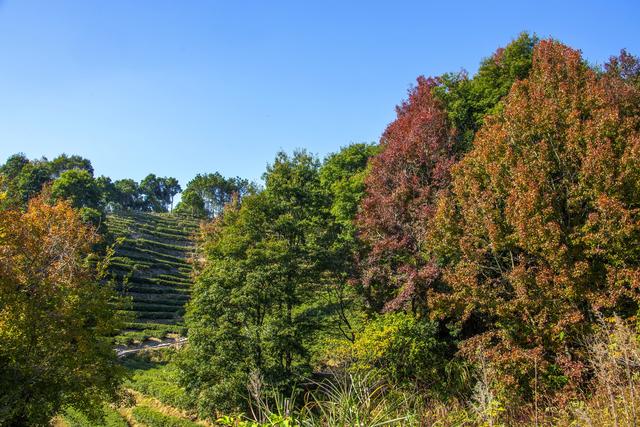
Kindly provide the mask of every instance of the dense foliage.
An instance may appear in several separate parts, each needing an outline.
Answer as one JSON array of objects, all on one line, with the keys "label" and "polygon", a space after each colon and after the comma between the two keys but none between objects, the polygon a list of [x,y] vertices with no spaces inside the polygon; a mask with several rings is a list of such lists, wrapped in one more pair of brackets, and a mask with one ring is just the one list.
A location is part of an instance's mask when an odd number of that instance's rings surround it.
[{"label": "dense foliage", "polygon": [[102,399],[114,397],[118,383],[119,372],[109,337],[118,327],[113,309],[108,302],[114,297],[109,287],[98,283],[95,262],[90,262],[92,246],[99,239],[94,229],[86,225],[68,203],[62,201],[50,206],[47,202],[47,194],[31,199],[25,211],[14,209],[0,211],[0,343],[0,425],[48,425],[49,419],[68,403],[85,410],[100,407]]},{"label": "dense foliage", "polygon": [[54,200],[68,199],[73,206],[81,209],[84,215],[91,219],[99,218],[104,212],[122,211],[149,212],[166,212],[174,210],[174,197],[182,192],[182,199],[176,208],[176,212],[198,217],[214,217],[221,212],[225,204],[229,203],[233,197],[241,197],[255,186],[248,181],[240,178],[226,178],[218,173],[199,174],[188,183],[184,193],[177,179],[173,177],[160,177],[150,173],[139,182],[129,178],[113,181],[107,176],[94,177],[94,170],[89,160],[77,155],[70,156],[63,154],[51,160],[46,159],[30,160],[23,154],[19,153],[11,156],[0,166],[1,188],[7,195],[1,206],[24,206],[30,198],[38,194],[46,183],[50,183],[52,187],[52,196]]},{"label": "dense foliage", "polygon": [[182,195],[182,200],[175,210],[181,212],[196,216],[205,217],[215,217],[221,213],[225,205],[231,202],[234,197],[242,198],[248,192],[253,189],[248,180],[237,177],[233,178],[226,178],[217,172],[209,174],[199,174],[187,184],[186,188]]},{"label": "dense foliage", "polygon": [[296,374],[309,374],[307,336],[315,329],[318,320],[311,303],[318,284],[319,262],[323,248],[319,243],[324,227],[320,208],[325,201],[319,189],[318,162],[306,153],[300,152],[290,158],[281,152],[265,175],[265,191],[245,197],[241,205],[231,204],[222,216],[207,229],[205,251],[208,261],[195,286],[187,315],[191,344],[184,368],[187,388],[198,391],[198,401],[202,411],[210,411],[214,408],[231,410],[246,405],[247,384],[253,371],[271,384],[287,387]]},{"label": "dense foliage", "polygon": [[499,48],[492,56],[483,60],[476,74],[470,79],[467,72],[463,70],[457,73],[447,73],[438,77],[438,84],[434,91],[434,95],[443,102],[449,119],[456,130],[456,151],[465,153],[471,146],[475,134],[483,124],[486,116],[499,112],[502,107],[502,100],[509,92],[514,82],[526,78],[531,68],[533,49],[538,41],[537,37],[523,32],[519,37],[503,48]]},{"label": "dense foliage", "polygon": [[472,149],[455,168],[451,191],[440,204],[432,243],[446,266],[444,280],[448,287],[444,296],[433,294],[432,300],[441,316],[459,316],[459,323],[471,323],[461,350],[472,357],[481,352],[500,367],[504,387],[530,397],[534,388],[546,393],[559,392],[567,399],[587,376],[581,339],[590,331],[597,313],[634,316],[638,308],[637,289],[640,260],[637,248],[640,226],[638,215],[640,188],[640,116],[623,108],[630,99],[638,99],[638,90],[618,74],[599,76],[585,64],[578,52],[554,41],[543,41],[535,49],[531,73],[528,79],[514,84],[501,112],[491,117],[477,135]]},{"label": "dense foliage", "polygon": [[182,190],[175,178],[160,178],[150,173],[140,184],[130,179],[125,179],[112,182],[110,178],[103,176],[94,179],[94,171],[90,161],[77,155],[69,156],[63,154],[50,161],[45,158],[30,161],[24,154],[16,154],[9,157],[4,165],[0,166],[0,174],[3,178],[3,190],[8,194],[3,203],[4,206],[24,206],[31,197],[39,193],[47,182],[52,184],[52,198],[56,200],[65,199],[70,200],[74,207],[85,210],[110,211],[117,209],[164,212],[173,205],[173,197]]},{"label": "dense foliage", "polygon": [[[594,369],[584,340],[599,328],[596,319],[616,314],[633,321],[637,311],[639,175],[639,68],[636,58],[624,52],[600,70],[586,64],[579,53],[555,41],[524,34],[483,61],[476,76],[469,78],[465,72],[430,78],[420,77],[381,138],[379,148],[356,144],[328,157],[321,166],[308,167],[302,176],[282,172],[296,169],[301,158],[280,155],[266,175],[266,189],[228,206],[204,235],[204,262],[190,310],[191,340],[184,377],[190,392],[202,402],[236,402],[226,410],[239,409],[254,397],[246,386],[257,383],[290,393],[291,382],[328,367],[360,375],[367,374],[389,384],[416,389],[425,396],[445,400],[462,396],[477,400],[481,419],[491,419],[506,410],[501,402],[510,401],[509,417],[544,399],[562,405],[587,390]],[[323,334],[330,324],[342,334]],[[203,412],[221,408],[214,404]]]},{"label": "dense foliage", "polygon": [[416,301],[425,294],[425,288],[438,276],[438,268],[429,260],[421,257],[420,240],[425,227],[433,213],[435,198],[440,190],[446,188],[449,182],[449,170],[455,159],[453,151],[453,133],[447,122],[446,112],[432,94],[437,82],[432,79],[419,78],[417,86],[410,91],[408,100],[396,109],[398,118],[388,126],[381,140],[382,151],[372,159],[369,173],[365,181],[366,193],[358,220],[361,240],[367,245],[367,250],[361,261],[362,281],[365,296],[372,310],[377,311],[398,309],[410,303],[414,306],[425,303]]}]

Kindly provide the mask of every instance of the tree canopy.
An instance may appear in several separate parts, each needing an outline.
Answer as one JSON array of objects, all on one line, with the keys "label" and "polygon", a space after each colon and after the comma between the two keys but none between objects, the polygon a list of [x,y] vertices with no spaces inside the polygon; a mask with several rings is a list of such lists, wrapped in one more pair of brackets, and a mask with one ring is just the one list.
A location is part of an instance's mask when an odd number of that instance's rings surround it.
[{"label": "tree canopy", "polygon": [[9,426],[36,425],[49,425],[50,420],[64,405],[71,404],[83,410],[90,411],[99,407],[103,399],[113,399],[119,382],[120,372],[116,362],[109,335],[113,334],[119,326],[110,302],[114,295],[108,286],[99,283],[95,262],[90,262],[92,247],[99,239],[95,229],[84,224],[68,202],[63,201],[50,205],[46,193],[30,200],[25,211],[17,209],[0,210],[0,338],[0,386],[3,391],[0,395],[0,424]]},{"label": "tree canopy", "polygon": [[252,374],[257,375],[273,387],[285,389],[292,386],[295,374],[309,373],[308,335],[316,326],[317,319],[312,308],[313,296],[319,285],[319,260],[323,249],[318,244],[318,236],[323,232],[325,199],[319,185],[319,161],[305,152],[296,152],[292,157],[280,152],[265,174],[265,189],[227,206],[207,230],[204,249],[206,260],[204,269],[198,278],[187,314],[187,323],[190,329],[190,344],[183,368],[187,387],[194,392],[203,412],[216,408],[234,410],[247,404],[247,384]]},{"label": "tree canopy", "polygon": [[625,111],[625,99],[638,97],[638,88],[618,73],[600,76],[586,65],[579,52],[552,40],[544,40],[535,47],[530,77],[514,84],[501,110],[489,118],[474,140],[472,149],[454,168],[451,192],[443,196],[433,227],[432,246],[446,266],[444,278],[448,290],[441,296],[431,292],[435,315],[457,317],[465,324],[463,350],[471,358],[481,351],[500,367],[504,385],[527,396],[533,394],[534,366],[542,379],[536,387],[548,387],[547,394],[568,398],[587,376],[579,337],[587,335],[597,313],[615,313],[632,317],[638,308],[637,295],[640,261],[635,243],[640,236],[639,217],[640,116]]},{"label": "tree canopy", "polygon": [[204,216],[212,218],[219,215],[227,204],[235,197],[241,198],[251,190],[252,186],[248,180],[237,177],[233,178],[225,178],[219,172],[207,174],[199,174],[192,180],[188,184],[182,196],[182,200],[175,210],[197,216]]},{"label": "tree canopy", "polygon": [[397,119],[388,126],[381,139],[381,152],[371,160],[371,171],[365,179],[366,191],[358,221],[360,236],[367,246],[367,250],[361,262],[363,288],[372,310],[377,311],[399,308],[424,294],[424,288],[437,274],[436,267],[427,260],[423,260],[420,251],[421,235],[434,210],[434,201],[439,191],[447,187],[449,180],[449,170],[455,159],[454,148],[454,136],[441,103],[434,98],[433,91],[437,83],[434,79],[419,78],[417,86],[410,91],[409,98],[397,107]]},{"label": "tree canopy", "polygon": [[[418,425],[550,425],[569,413],[590,425],[623,425],[616,412],[623,405],[624,419],[637,421],[640,350],[637,319],[640,312],[640,59],[623,50],[601,67],[588,64],[579,52],[555,40],[524,33],[482,61],[475,76],[464,71],[416,79],[377,144],[353,143],[322,159],[306,151],[278,152],[263,176],[264,186],[216,172],[197,174],[183,189],[175,178],[148,174],[142,180],[95,177],[90,161],[74,154],[31,160],[22,154],[12,155],[0,169],[0,383],[0,425],[44,425],[66,404],[86,411],[114,395],[120,377],[108,337],[119,327],[110,301],[115,297],[99,274],[107,255],[93,253],[99,233],[87,220],[107,214],[121,227],[140,221],[141,236],[158,223],[180,220],[190,225],[161,232],[152,251],[140,238],[141,262],[158,272],[156,258],[175,265],[180,277],[163,274],[136,283],[171,300],[172,318],[189,296],[185,317],[189,341],[170,364],[183,408],[211,421],[223,414],[244,414],[275,425],[383,425],[381,419],[401,406],[404,413],[388,423]],[[192,260],[194,283],[187,291],[187,263],[175,254],[192,250],[189,238],[196,224],[201,224]],[[605,422],[597,422],[584,403],[593,402]],[[160,303],[140,303],[153,320]],[[224,417],[217,421],[226,425],[244,425],[245,419]],[[126,222],[116,216],[119,209],[151,213],[126,215]],[[168,243],[179,234],[181,245]]]}]

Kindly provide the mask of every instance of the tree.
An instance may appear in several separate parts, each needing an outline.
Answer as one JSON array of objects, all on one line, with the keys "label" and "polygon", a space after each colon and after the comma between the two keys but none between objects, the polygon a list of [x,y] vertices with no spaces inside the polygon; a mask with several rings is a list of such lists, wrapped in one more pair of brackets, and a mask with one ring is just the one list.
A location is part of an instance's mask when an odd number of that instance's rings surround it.
[{"label": "tree", "polygon": [[351,342],[355,339],[353,320],[354,312],[361,310],[360,299],[352,282],[357,278],[357,259],[362,249],[362,244],[358,238],[355,221],[361,201],[365,193],[365,180],[368,162],[380,150],[377,145],[360,143],[350,145],[327,157],[319,170],[320,185],[326,193],[329,212],[323,243],[325,254],[323,260],[326,273],[326,294],[334,309],[324,314],[323,324],[334,323],[343,336]]},{"label": "tree", "polygon": [[48,425],[51,417],[67,404],[83,410],[99,407],[102,400],[113,397],[119,382],[120,371],[108,336],[115,333],[118,326],[109,302],[114,295],[108,286],[100,284],[96,276],[95,263],[89,262],[92,245],[99,240],[95,230],[84,224],[68,202],[62,201],[52,205],[47,204],[50,195],[44,194],[30,200],[26,211],[11,209],[0,211],[0,329],[0,388],[0,424],[9,426]]},{"label": "tree", "polygon": [[70,201],[71,205],[75,208],[97,208],[100,200],[100,192],[97,184],[93,177],[85,170],[81,169],[70,169],[61,173],[59,177],[55,180],[51,186],[51,194],[54,200],[66,199]]},{"label": "tree", "polygon": [[200,217],[207,217],[207,212],[205,209],[205,203],[201,196],[197,192],[193,191],[185,191],[182,195],[181,201],[176,208],[176,213],[184,213],[195,216]]},{"label": "tree", "polygon": [[24,155],[19,154],[10,157],[5,164],[0,169],[0,174],[5,177],[3,186],[6,192],[6,197],[3,203],[6,206],[25,206],[29,199],[40,192],[42,188],[50,179],[50,170],[46,159],[29,161]]},{"label": "tree", "polygon": [[92,209],[91,217],[100,217],[104,212],[116,209],[165,212],[173,205],[173,197],[180,192],[181,188],[177,180],[171,177],[158,177],[150,173],[140,184],[130,179],[119,180],[115,182],[104,176],[93,179],[94,171],[90,161],[80,156],[63,154],[50,161],[45,158],[30,161],[24,154],[19,153],[9,157],[4,165],[0,166],[0,175],[4,177],[2,188],[7,194],[1,205],[8,206],[25,205],[30,198],[39,193],[46,183],[52,183],[54,197],[71,198],[75,207],[82,207],[87,214]]},{"label": "tree", "polygon": [[19,153],[13,155],[8,158],[4,165],[0,166],[0,173],[4,176],[6,180],[13,180],[17,178],[25,166],[30,163],[28,158],[23,153]]},{"label": "tree", "polygon": [[78,155],[73,155],[69,156],[64,153],[48,162],[52,178],[54,179],[59,177],[63,172],[73,170],[83,170],[93,177],[94,171],[91,161]]},{"label": "tree", "polygon": [[142,205],[139,186],[137,182],[132,179],[122,179],[114,181],[114,186],[116,190],[116,197],[117,203],[123,210],[139,210]]},{"label": "tree", "polygon": [[633,86],[640,87],[640,62],[637,57],[631,54],[624,49],[623,48],[618,56],[612,56],[607,64],[605,64],[604,71],[607,76],[615,81],[622,81]]},{"label": "tree", "polygon": [[140,193],[142,196],[143,205],[142,210],[147,211],[162,212],[166,212],[165,203],[165,195],[163,178],[156,177],[156,174],[148,174],[140,183]]},{"label": "tree", "polygon": [[173,211],[174,196],[183,191],[177,179],[172,177],[167,177],[169,178],[164,178],[164,187],[166,195],[165,199],[168,198],[170,206],[170,210]]},{"label": "tree", "polygon": [[330,194],[332,201],[331,213],[336,220],[353,239],[356,230],[354,222],[362,199],[365,193],[365,177],[367,173],[367,166],[370,159],[379,152],[379,147],[373,144],[357,143],[342,148],[339,152],[329,155],[325,160],[320,171],[320,183]]},{"label": "tree", "polygon": [[109,177],[104,176],[100,176],[94,180],[99,194],[99,205],[102,210],[106,212],[111,212],[117,208],[119,199],[119,194],[117,189],[115,185]]},{"label": "tree", "polygon": [[247,387],[251,374],[260,376],[266,385],[289,393],[296,375],[309,374],[309,338],[318,324],[313,295],[318,286],[320,271],[318,259],[322,250],[316,238],[323,230],[322,212],[326,212],[326,200],[319,185],[318,161],[304,152],[297,152],[291,157],[280,152],[265,175],[266,188],[262,192],[245,197],[241,203],[228,204],[223,214],[218,216],[205,234],[204,249],[205,264],[194,288],[186,318],[190,333],[189,345],[182,364],[182,380],[199,404],[202,413],[210,414],[212,410],[235,410],[246,407],[248,395]]},{"label": "tree", "polygon": [[435,201],[439,191],[448,187],[450,179],[449,170],[455,159],[454,146],[454,134],[450,129],[446,113],[433,95],[437,80],[420,77],[416,87],[410,90],[408,99],[397,107],[397,119],[388,126],[381,139],[381,152],[370,161],[370,172],[365,179],[366,191],[358,218],[360,237],[368,247],[360,263],[363,290],[372,311],[397,310],[409,304],[418,309],[423,306],[426,289],[438,276],[438,268],[432,261],[422,257],[421,240],[426,226],[435,209]]},{"label": "tree", "polygon": [[39,193],[43,187],[50,179],[50,173],[46,161],[32,161],[23,168],[15,181],[14,191],[11,192],[15,199],[19,203],[26,204],[29,199]]},{"label": "tree", "polygon": [[18,178],[22,172],[30,163],[28,158],[22,153],[11,155],[4,164],[0,168],[1,188],[4,193],[4,197],[0,202],[0,206],[14,205],[22,203],[23,199],[22,191],[18,186]]},{"label": "tree", "polygon": [[448,73],[438,77],[438,84],[434,88],[434,96],[442,102],[447,113],[450,121],[457,131],[457,144],[456,151],[464,152],[470,149],[475,134],[484,122],[485,116],[496,113],[502,108],[501,100],[506,96],[514,82],[526,78],[531,68],[533,48],[538,42],[537,36],[523,33],[504,48],[500,48],[490,57],[483,60],[475,76],[471,80],[465,70],[458,73]]},{"label": "tree", "polygon": [[[232,178],[226,178],[217,172],[212,174],[199,174],[188,183],[183,195],[183,201],[178,205],[177,210],[183,212],[196,213],[200,213],[200,200],[204,205],[205,216],[214,217],[221,213],[225,205],[229,203],[233,197],[241,198],[246,194],[252,190],[252,186],[246,179],[242,179],[238,177]],[[196,205],[189,205],[192,201]],[[197,195],[197,197],[191,195]]]},{"label": "tree", "polygon": [[[427,244],[445,267],[445,287],[431,293],[432,315],[458,319],[464,339],[461,353],[472,359],[480,352],[495,366],[505,393],[532,400],[534,392],[567,400],[587,376],[581,340],[590,330],[597,313],[634,316],[637,311],[640,270],[640,255],[637,244],[640,238],[640,116],[638,112],[638,88],[616,73],[600,76],[586,65],[579,52],[547,39],[536,46],[529,78],[515,83],[500,110],[479,130],[469,154],[455,167],[451,194],[441,197]],[[635,109],[629,107],[635,98]]]}]

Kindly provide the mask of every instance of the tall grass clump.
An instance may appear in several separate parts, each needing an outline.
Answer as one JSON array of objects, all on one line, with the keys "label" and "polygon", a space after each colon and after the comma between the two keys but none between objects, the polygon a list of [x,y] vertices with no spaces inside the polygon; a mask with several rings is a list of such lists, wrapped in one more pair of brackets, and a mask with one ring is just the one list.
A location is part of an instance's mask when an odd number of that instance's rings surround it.
[{"label": "tall grass clump", "polygon": [[412,399],[405,394],[385,384],[371,379],[369,375],[360,376],[351,374],[343,374],[332,377],[332,379],[315,384],[318,389],[308,394],[307,402],[303,409],[302,413],[309,425],[389,426],[400,425],[418,425],[418,419]]},{"label": "tall grass clump", "polygon": [[587,351],[589,366],[592,372],[593,380],[590,386],[584,393],[584,400],[572,403],[568,410],[570,415],[565,417],[563,421],[569,420],[580,425],[609,427],[636,426],[640,423],[638,387],[640,378],[640,346],[637,333],[631,326],[618,316],[607,318],[599,317],[596,331],[585,340],[584,344]]}]

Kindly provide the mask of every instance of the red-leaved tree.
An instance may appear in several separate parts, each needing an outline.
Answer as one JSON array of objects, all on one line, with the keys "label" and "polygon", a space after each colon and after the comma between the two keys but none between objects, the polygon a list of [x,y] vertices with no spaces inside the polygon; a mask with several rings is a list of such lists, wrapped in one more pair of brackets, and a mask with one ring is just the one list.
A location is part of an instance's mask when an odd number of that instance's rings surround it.
[{"label": "red-leaved tree", "polygon": [[394,310],[412,303],[417,307],[416,303],[424,297],[424,291],[438,276],[438,268],[431,260],[422,256],[421,244],[426,226],[434,211],[434,201],[438,192],[450,184],[450,166],[454,163],[453,144],[454,139],[441,104],[431,95],[437,83],[435,79],[420,77],[417,81],[417,85],[410,90],[408,99],[397,107],[397,118],[388,126],[381,139],[382,151],[370,161],[370,171],[366,181],[366,192],[357,221],[361,238],[368,248],[360,261],[363,290],[371,308],[376,311]]}]

